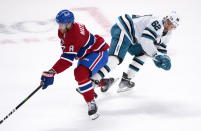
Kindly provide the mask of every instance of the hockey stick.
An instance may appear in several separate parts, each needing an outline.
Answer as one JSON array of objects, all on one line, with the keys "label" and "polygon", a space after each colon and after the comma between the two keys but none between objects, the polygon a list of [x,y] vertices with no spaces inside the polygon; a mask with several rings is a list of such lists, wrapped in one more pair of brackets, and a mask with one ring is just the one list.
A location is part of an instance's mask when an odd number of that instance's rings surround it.
[{"label": "hockey stick", "polygon": [[0,125],[1,124],[11,115],[20,107],[31,97],[42,87],[44,83],[42,81],[39,86],[26,98],[18,105],[6,116],[0,121]]}]

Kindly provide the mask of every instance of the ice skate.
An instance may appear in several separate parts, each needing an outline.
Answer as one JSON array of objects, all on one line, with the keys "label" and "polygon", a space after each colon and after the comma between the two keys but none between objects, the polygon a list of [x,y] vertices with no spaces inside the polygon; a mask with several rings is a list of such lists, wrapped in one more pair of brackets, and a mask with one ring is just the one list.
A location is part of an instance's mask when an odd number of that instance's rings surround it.
[{"label": "ice skate", "polygon": [[120,79],[118,78],[104,78],[106,79],[101,79],[99,83],[99,87],[101,87],[101,92],[105,92],[114,84]]},{"label": "ice skate", "polygon": [[131,78],[128,78],[128,76],[124,71],[123,74],[120,84],[119,82],[119,87],[117,91],[118,93],[127,91],[132,89],[135,85],[135,83],[131,81]]},{"label": "ice skate", "polygon": [[101,92],[105,92],[115,83],[116,83],[117,80],[119,80],[119,78],[105,78],[103,79],[99,80],[101,81],[96,80],[92,80],[95,84],[96,86],[101,87]]},{"label": "ice skate", "polygon": [[101,115],[97,113],[98,108],[95,102],[95,100],[92,101],[87,103],[88,105],[88,114],[92,120],[98,119],[97,118]]},{"label": "ice skate", "polygon": [[99,85],[100,88],[101,86],[101,92],[105,92],[111,87],[114,82],[114,78],[104,78],[106,79],[101,79],[98,85]]},{"label": "ice skate", "polygon": [[101,92],[106,92],[116,81],[116,79],[112,78],[107,78],[103,79],[99,80],[101,81],[96,80],[92,80],[95,86],[96,87],[100,87],[101,88]]}]

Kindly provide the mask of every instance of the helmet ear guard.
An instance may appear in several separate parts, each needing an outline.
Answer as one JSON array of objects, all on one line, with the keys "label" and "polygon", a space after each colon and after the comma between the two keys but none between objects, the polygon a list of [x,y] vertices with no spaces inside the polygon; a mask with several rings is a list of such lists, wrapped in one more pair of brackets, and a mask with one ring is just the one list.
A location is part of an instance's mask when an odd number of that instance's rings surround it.
[{"label": "helmet ear guard", "polygon": [[71,11],[64,9],[66,10],[61,10],[56,16],[56,22],[59,24],[74,23],[74,15]]}]

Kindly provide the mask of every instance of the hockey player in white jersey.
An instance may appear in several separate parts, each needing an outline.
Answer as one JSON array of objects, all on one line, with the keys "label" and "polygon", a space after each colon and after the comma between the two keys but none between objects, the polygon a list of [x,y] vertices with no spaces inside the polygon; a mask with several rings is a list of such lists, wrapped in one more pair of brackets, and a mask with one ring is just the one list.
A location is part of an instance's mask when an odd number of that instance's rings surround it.
[{"label": "hockey player in white jersey", "polygon": [[98,71],[91,79],[95,81],[95,83],[101,86],[101,91],[103,92],[107,91],[114,81],[114,78],[103,78],[118,65],[122,63],[127,52],[134,56],[132,61],[129,65],[127,73],[123,72],[122,78],[119,84],[118,92],[126,91],[132,89],[136,84],[130,80],[133,78],[143,65],[146,59],[149,58],[153,59],[156,66],[165,70],[170,70],[171,66],[171,61],[168,55],[167,56],[167,51],[166,47],[172,33],[172,31],[178,27],[180,20],[176,12],[172,12],[164,17],[157,17],[150,15],[139,16],[137,15],[130,15],[126,14],[118,17],[117,23],[112,26],[111,33],[112,37],[109,52],[109,59],[107,64]]}]

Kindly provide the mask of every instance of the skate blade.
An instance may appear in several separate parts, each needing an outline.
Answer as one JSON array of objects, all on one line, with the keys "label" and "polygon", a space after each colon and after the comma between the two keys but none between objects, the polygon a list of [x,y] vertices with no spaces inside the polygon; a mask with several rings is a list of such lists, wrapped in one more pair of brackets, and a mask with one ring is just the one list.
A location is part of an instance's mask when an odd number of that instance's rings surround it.
[{"label": "skate blade", "polygon": [[92,115],[90,115],[91,120],[92,119],[93,120],[97,119],[100,115],[101,114],[96,113]]},{"label": "skate blade", "polygon": [[119,88],[117,91],[117,93],[120,93],[128,91],[132,89],[133,88]]}]

